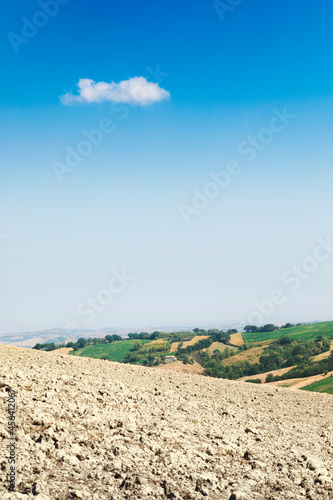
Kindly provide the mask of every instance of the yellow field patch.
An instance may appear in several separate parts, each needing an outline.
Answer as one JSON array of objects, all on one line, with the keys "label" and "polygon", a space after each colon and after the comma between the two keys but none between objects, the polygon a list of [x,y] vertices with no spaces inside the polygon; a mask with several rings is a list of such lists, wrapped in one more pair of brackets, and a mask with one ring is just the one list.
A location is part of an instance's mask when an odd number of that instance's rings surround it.
[{"label": "yellow field patch", "polygon": [[206,350],[209,355],[213,355],[214,351],[214,350],[218,350],[221,352],[223,352],[227,347],[233,351],[237,351],[238,349],[234,347],[230,346],[228,346],[225,344],[218,342],[214,342],[210,347],[206,349]]},{"label": "yellow field patch", "polygon": [[[200,340],[209,338],[209,335],[205,336],[199,335],[201,336],[196,336],[192,339],[188,341],[184,341],[183,344],[182,348],[187,348],[185,347],[191,346],[198,342]],[[180,343],[181,342],[173,342],[171,345],[170,353],[171,352],[175,352],[177,349]]]},{"label": "yellow field patch", "polygon": [[235,334],[231,334],[230,339],[230,343],[231,343],[237,346],[240,346],[244,344],[244,339],[243,341],[242,334],[240,333],[233,333]]},{"label": "yellow field patch", "polygon": [[333,342],[331,342],[330,349],[329,351],[322,353],[311,358],[313,362],[314,361],[319,361],[328,357],[329,357],[331,352],[332,352],[333,348]]},{"label": "yellow field patch", "polygon": [[185,347],[191,346],[195,344],[200,340],[209,338],[209,335],[205,336],[199,335],[201,336],[196,336],[192,339],[189,341],[187,341],[183,342],[183,344],[182,348],[187,348]]},{"label": "yellow field patch", "polygon": [[240,362],[248,361],[250,364],[254,364],[259,362],[260,357],[263,352],[265,348],[263,347],[256,347],[245,351],[243,351],[222,361],[223,365],[227,366],[235,363]]},{"label": "yellow field patch", "polygon": [[[280,369],[267,372],[251,376],[246,376],[239,379],[237,380],[241,381],[257,379],[259,379],[264,383],[268,374],[273,374],[273,376],[280,376],[284,374],[296,366],[291,366],[289,367]],[[288,380],[286,380],[282,382],[288,382]]]},{"label": "yellow field patch", "polygon": [[150,345],[149,346],[158,344],[167,342],[167,339],[164,339],[160,338],[162,339],[157,339],[150,342],[146,345]]}]

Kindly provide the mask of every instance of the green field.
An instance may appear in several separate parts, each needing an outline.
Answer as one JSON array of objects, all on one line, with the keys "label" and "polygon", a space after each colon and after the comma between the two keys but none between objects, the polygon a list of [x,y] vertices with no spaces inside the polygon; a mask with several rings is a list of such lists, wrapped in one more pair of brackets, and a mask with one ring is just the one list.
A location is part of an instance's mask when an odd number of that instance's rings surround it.
[{"label": "green field", "polygon": [[[111,361],[122,362],[127,354],[133,347],[136,341],[134,340],[122,340],[124,341],[115,342],[108,344],[100,344],[89,346],[70,352],[71,355],[101,359],[103,356],[107,356],[108,360]],[[150,340],[142,340],[142,343],[145,344],[150,342]]]},{"label": "green field", "polygon": [[333,394],[333,376],[330,376],[330,377],[314,383],[308,386],[302,388],[301,390],[303,390],[315,392],[319,392],[324,393]]},{"label": "green field", "polygon": [[328,322],[318,323],[307,325],[283,329],[271,332],[262,332],[246,333],[242,333],[243,338],[245,342],[254,342],[270,340],[277,339],[286,336],[288,336],[296,340],[307,340],[315,338],[319,335],[326,337],[333,338],[333,321]]}]

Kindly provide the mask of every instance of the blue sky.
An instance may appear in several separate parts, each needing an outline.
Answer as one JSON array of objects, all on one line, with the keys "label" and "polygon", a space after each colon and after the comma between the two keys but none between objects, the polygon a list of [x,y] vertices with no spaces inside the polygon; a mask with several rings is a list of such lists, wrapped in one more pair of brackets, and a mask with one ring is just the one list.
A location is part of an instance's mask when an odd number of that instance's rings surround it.
[{"label": "blue sky", "polygon": [[[6,1],[0,21],[0,58],[3,75],[0,81],[1,168],[0,264],[1,332],[23,331],[76,325],[81,328],[97,328],[105,326],[147,326],[220,323],[308,321],[331,318],[333,255],[315,263],[319,238],[327,239],[332,233],[332,150],[330,132],[333,108],[332,89],[332,3],[324,0],[318,5],[306,0],[267,2],[245,0],[223,14],[223,1],[217,9],[211,1],[110,2],[77,0],[46,2]],[[60,97],[67,93],[76,94],[79,79],[90,79],[96,82],[131,82],[134,77],[144,77],[159,92],[166,91],[171,96],[146,105],[130,102],[80,102],[65,106]],[[104,119],[112,122],[112,132],[103,134],[103,140],[73,169],[66,164],[67,148],[77,150],[87,131],[97,130]],[[196,192],[204,193],[211,179],[210,172],[225,172],[230,161],[237,162],[239,173],[231,176],[226,186],[216,188],[216,196],[203,202],[205,209],[193,205]],[[108,302],[106,292],[113,271],[125,269],[133,278]],[[240,145],[260,137],[254,160],[239,151]],[[273,117],[284,112],[293,117],[279,122],[280,132],[270,130]],[[59,181],[54,169],[55,161],[68,168]],[[294,291],[289,281],[296,272],[301,272],[299,287]],[[271,295],[278,288],[285,299],[272,306]],[[53,17],[42,13],[42,6],[58,11]],[[88,310],[94,308],[94,319],[88,323]],[[86,305],[89,298],[97,299],[97,306]],[[295,265],[309,270],[295,271]]]}]

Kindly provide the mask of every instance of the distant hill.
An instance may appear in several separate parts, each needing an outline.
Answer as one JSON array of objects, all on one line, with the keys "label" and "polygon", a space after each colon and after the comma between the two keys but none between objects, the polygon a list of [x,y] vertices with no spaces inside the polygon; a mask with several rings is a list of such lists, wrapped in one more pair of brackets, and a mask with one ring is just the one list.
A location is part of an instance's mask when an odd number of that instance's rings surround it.
[{"label": "distant hill", "polygon": [[183,330],[191,330],[199,326],[206,329],[212,328],[227,329],[233,327],[227,324],[223,324],[216,322],[202,324],[198,323],[177,325],[173,326],[138,326],[134,328],[126,327],[106,327],[99,329],[62,329],[58,328],[45,330],[30,331],[14,333],[4,333],[0,334],[0,343],[4,345],[14,345],[22,347],[32,347],[37,343],[53,342],[56,343],[74,341],[81,337],[85,338],[92,337],[102,337],[108,334],[116,334],[124,337],[131,332],[135,333],[144,332],[152,333],[155,331],[171,332]]},{"label": "distant hill", "polygon": [[319,334],[325,337],[333,338],[333,320],[328,322],[322,322],[310,324],[299,326],[267,332],[242,333],[243,338],[245,342],[254,342],[271,340],[280,338],[286,335],[295,339],[296,340],[307,340],[316,338]]}]

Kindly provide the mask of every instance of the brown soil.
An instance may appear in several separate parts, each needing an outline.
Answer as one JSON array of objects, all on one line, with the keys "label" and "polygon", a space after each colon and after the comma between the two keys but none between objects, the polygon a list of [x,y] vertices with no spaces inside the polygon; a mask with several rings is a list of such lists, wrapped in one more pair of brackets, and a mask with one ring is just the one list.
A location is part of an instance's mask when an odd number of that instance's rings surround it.
[{"label": "brown soil", "polygon": [[[0,394],[4,417],[0,422],[0,433],[2,446],[0,498],[6,500],[133,500],[203,500],[285,500],[317,499],[328,500],[333,498],[333,397],[326,394],[287,390],[271,386],[216,379],[196,375],[64,355],[55,356],[49,353],[0,345]],[[7,393],[12,387],[17,393],[17,430],[16,453],[17,493],[9,493],[7,479],[9,468],[6,447],[8,442]]]},{"label": "brown soil", "polygon": [[193,366],[192,364],[188,364],[184,365],[181,361],[177,361],[173,362],[169,362],[164,365],[164,364],[159,365],[157,369],[161,369],[165,371],[173,371],[181,373],[192,373],[199,374],[203,373],[204,369],[203,368],[200,364],[196,362],[194,362]]}]

